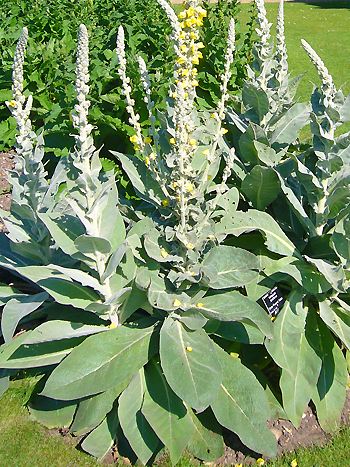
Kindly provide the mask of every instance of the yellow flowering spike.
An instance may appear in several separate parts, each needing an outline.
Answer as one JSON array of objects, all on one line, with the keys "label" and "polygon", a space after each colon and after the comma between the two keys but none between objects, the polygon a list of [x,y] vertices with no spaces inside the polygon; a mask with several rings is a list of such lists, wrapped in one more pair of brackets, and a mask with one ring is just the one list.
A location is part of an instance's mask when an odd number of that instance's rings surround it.
[{"label": "yellow flowering spike", "polygon": [[192,352],[193,350],[191,346],[187,346],[186,349],[187,352]]},{"label": "yellow flowering spike", "polygon": [[113,329],[117,328],[117,327],[116,323],[112,322],[109,326],[109,329]]},{"label": "yellow flowering spike", "polygon": [[163,199],[161,203],[163,207],[167,207],[169,204],[169,200],[167,199]]},{"label": "yellow flowering spike", "polygon": [[197,146],[197,141],[195,139],[191,138],[189,141],[189,144],[193,147]]},{"label": "yellow flowering spike", "polygon": [[174,139],[173,137],[169,139],[169,143],[173,145],[177,144],[176,143],[175,137]]},{"label": "yellow flowering spike", "polygon": [[138,138],[137,135],[133,135],[129,138],[131,143],[136,143],[138,142]]},{"label": "yellow flowering spike", "polygon": [[223,135],[228,133],[228,130],[226,128],[222,128],[221,130],[221,134]]},{"label": "yellow flowering spike", "polygon": [[190,242],[186,244],[186,248],[189,250],[192,250],[194,248],[194,244]]},{"label": "yellow flowering spike", "polygon": [[265,465],[265,460],[263,458],[259,458],[256,460],[256,464],[259,466],[261,466]]},{"label": "yellow flowering spike", "polygon": [[175,299],[173,303],[173,306],[178,307],[179,307],[183,304],[182,303],[180,300],[176,299]]},{"label": "yellow flowering spike", "polygon": [[200,302],[199,301],[196,305],[197,308],[204,308],[204,303]]},{"label": "yellow flowering spike", "polygon": [[146,144],[148,144],[152,143],[152,138],[150,137],[145,137],[144,141],[145,141]]},{"label": "yellow flowering spike", "polygon": [[292,460],[290,465],[292,466],[290,467],[297,467],[298,465],[298,463],[296,459],[294,459]]},{"label": "yellow flowering spike", "polygon": [[8,102],[8,105],[13,108],[15,108],[17,104],[15,100],[12,100]]},{"label": "yellow flowering spike", "polygon": [[160,251],[161,256],[164,258],[168,257],[169,255],[167,251],[166,251],[163,247]]},{"label": "yellow flowering spike", "polygon": [[205,150],[204,149],[202,153],[204,156],[208,156],[210,151],[209,150],[207,147]]}]

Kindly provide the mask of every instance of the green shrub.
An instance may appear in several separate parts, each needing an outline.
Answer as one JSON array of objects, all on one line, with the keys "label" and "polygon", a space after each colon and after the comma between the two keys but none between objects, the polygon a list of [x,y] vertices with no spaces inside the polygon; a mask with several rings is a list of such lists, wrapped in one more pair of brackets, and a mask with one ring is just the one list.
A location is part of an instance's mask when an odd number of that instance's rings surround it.
[{"label": "green shrub", "polygon": [[[74,434],[83,436],[82,449],[101,459],[116,441],[119,450],[127,445],[145,465],[165,446],[174,465],[185,449],[203,461],[212,461],[223,455],[223,428],[233,431],[251,450],[269,457],[276,454],[276,441],[265,422],[274,417],[287,417],[297,426],[310,399],[315,404],[320,423],[328,432],[337,429],[346,393],[347,370],[344,352],[349,346],[348,210],[347,136],[336,139],[333,129],[348,118],[349,100],[337,92],[323,63],[307,44],[306,48],[322,77],[323,87],[313,93],[312,106],[293,102],[294,83],[289,76],[284,38],[283,3],[280,8],[276,49],[270,43],[270,27],[262,0],[256,0],[259,38],[243,89],[234,109],[228,108],[235,49],[235,22],[230,20],[218,102],[210,111],[197,106],[198,70],[203,48],[199,32],[207,13],[196,0],[189,0],[178,18],[166,0],[157,0],[170,22],[175,65],[165,106],[158,108],[144,58],[137,57],[149,125],[144,125],[138,111],[139,98],[130,80],[123,27],[119,26],[117,41],[118,73],[128,115],[133,155],[113,151],[131,183],[117,188],[113,172],[103,171],[92,135],[93,126],[88,122],[89,65],[87,28],[82,24],[79,29],[75,90],[78,98],[72,116],[76,147],[61,160],[49,182],[44,178],[42,139],[32,131],[29,115],[33,98],[23,96],[23,63],[28,31],[24,29],[17,46],[13,71],[13,100],[6,103],[17,123],[16,166],[11,179],[15,199],[10,213],[2,213],[9,232],[1,237],[0,265],[23,279],[22,287],[3,286],[0,290],[4,308],[1,325],[5,343],[0,349],[0,385],[4,392],[12,375],[26,367],[41,376],[29,406],[34,418],[50,427],[68,427]],[[259,305],[262,296],[277,285],[286,301],[280,313],[271,316]],[[300,146],[298,132],[309,122],[314,136],[312,146]],[[12,340],[18,323],[31,320],[30,329]]]},{"label": "green shrub", "polygon": [[[84,23],[91,32],[90,56],[92,65],[91,76],[91,98],[90,121],[98,129],[94,132],[97,148],[103,145],[102,156],[109,156],[109,149],[123,150],[128,143],[126,133],[130,131],[125,119],[125,106],[117,84],[115,72],[116,61],[115,48],[116,33],[120,23],[125,26],[128,44],[128,53],[131,65],[131,76],[138,81],[137,66],[134,55],[142,50],[149,67],[152,81],[157,87],[157,104],[161,104],[166,98],[168,81],[171,76],[173,55],[168,39],[170,29],[165,16],[155,0],[96,0],[92,2],[84,0],[73,2],[69,0],[40,0],[34,4],[23,0],[3,0],[0,9],[1,32],[0,53],[3,62],[0,76],[0,150],[7,150],[13,145],[15,136],[15,122],[10,117],[4,102],[10,99],[11,70],[14,47],[20,26],[28,26],[30,30],[29,53],[30,58],[26,70],[25,92],[33,95],[32,121],[36,128],[45,126],[45,150],[51,154],[66,155],[73,143],[70,110],[74,104],[74,66],[75,34],[80,23]],[[223,64],[219,53],[226,41],[226,28],[217,19],[217,15],[235,16],[238,10],[237,1],[231,1],[208,6],[208,19],[203,31],[203,41],[215,41],[215,52],[205,57],[200,72],[204,77],[200,105],[205,105],[218,94],[217,74]],[[245,77],[245,64],[251,53],[253,34],[251,30],[238,40],[239,58],[235,63],[233,80],[239,82]],[[141,124],[147,123],[147,112],[141,108]],[[137,94],[140,100],[141,88],[137,82]]]}]

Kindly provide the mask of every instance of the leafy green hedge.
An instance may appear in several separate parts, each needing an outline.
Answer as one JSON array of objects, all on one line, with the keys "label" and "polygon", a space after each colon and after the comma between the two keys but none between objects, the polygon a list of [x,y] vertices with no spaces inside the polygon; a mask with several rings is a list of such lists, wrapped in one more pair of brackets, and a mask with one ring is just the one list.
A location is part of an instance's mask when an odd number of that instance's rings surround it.
[{"label": "leafy green hedge", "polygon": [[[91,78],[91,103],[90,120],[97,128],[95,136],[97,146],[103,145],[102,154],[110,157],[108,149],[124,150],[129,145],[126,136],[130,131],[125,114],[125,104],[120,93],[116,73],[115,43],[117,29],[121,23],[125,26],[129,46],[128,53],[131,65],[131,77],[138,82],[136,55],[140,53],[147,61],[152,81],[157,88],[157,103],[165,103],[168,83],[172,73],[173,52],[168,38],[170,28],[165,16],[155,0],[91,0],[40,0],[34,4],[24,0],[4,0],[0,7],[0,54],[2,58],[2,66],[0,72],[0,150],[8,149],[14,145],[15,123],[10,117],[4,102],[11,97],[11,71],[14,49],[21,26],[28,26],[30,35],[25,81],[26,92],[34,95],[32,120],[37,128],[45,125],[45,139],[46,151],[59,155],[66,155],[73,143],[70,110],[74,104],[74,86],[75,34],[80,23],[85,23],[90,32]],[[220,53],[226,41],[227,17],[236,16],[238,0],[224,0],[215,5],[208,5],[208,15],[203,32],[203,40],[210,45],[200,69],[201,83],[199,106],[206,106],[217,99],[219,88],[218,77],[223,67],[223,58]],[[239,37],[237,59],[234,65],[232,85],[241,83],[245,75],[245,65],[250,58],[254,31],[250,28],[246,34]],[[141,117],[143,125],[147,120],[147,112],[141,108]],[[135,94],[140,101],[141,89],[139,85]]]}]

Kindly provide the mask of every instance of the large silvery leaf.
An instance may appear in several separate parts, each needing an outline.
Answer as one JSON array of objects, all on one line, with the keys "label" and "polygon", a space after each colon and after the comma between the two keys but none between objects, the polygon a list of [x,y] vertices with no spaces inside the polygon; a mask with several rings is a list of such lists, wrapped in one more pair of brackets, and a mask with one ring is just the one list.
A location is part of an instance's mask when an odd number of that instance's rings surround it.
[{"label": "large silvery leaf", "polygon": [[77,404],[70,401],[62,401],[48,398],[38,395],[31,398],[29,405],[31,416],[37,421],[49,429],[56,428],[61,428],[63,427],[68,428],[71,424],[76,410]]},{"label": "large silvery leaf", "polygon": [[66,321],[55,320],[44,323],[36,327],[24,341],[24,345],[39,344],[39,343],[55,341],[85,336],[107,331],[109,329],[105,326],[85,325],[85,324]]},{"label": "large silvery leaf", "polygon": [[187,329],[181,322],[169,316],[165,321],[161,329],[160,336],[160,351],[161,365],[165,376],[171,388],[178,396],[192,407],[201,411],[209,406],[212,401],[216,396],[222,378],[222,374],[219,361],[216,354],[214,344],[205,331],[201,330],[192,331]]},{"label": "large silvery leaf", "polygon": [[219,224],[218,225],[217,229],[221,231],[223,227],[223,233],[239,236],[243,233],[258,230],[262,233],[265,238],[265,243],[268,249],[283,256],[291,256],[295,255],[300,256],[297,252],[294,245],[284,233],[277,223],[269,214],[255,210],[248,210],[247,212],[239,211],[236,212],[233,218],[223,218],[223,225]]},{"label": "large silvery leaf", "polygon": [[53,267],[47,266],[18,266],[14,263],[1,255],[0,260],[0,265],[7,269],[14,271],[23,277],[35,283],[55,299],[58,303],[66,305],[71,305],[76,307],[85,309],[89,305],[100,300],[99,295],[88,287],[84,287],[78,283],[72,281],[70,277],[60,272]]},{"label": "large silvery leaf", "polygon": [[326,300],[319,303],[320,311],[320,315],[322,319],[329,328],[333,331],[336,336],[338,336],[345,346],[350,350],[350,313],[348,308],[343,302],[339,301],[340,303],[333,302],[333,304],[330,300]]},{"label": "large silvery leaf", "polygon": [[264,90],[258,88],[252,83],[245,83],[242,93],[242,98],[245,108],[246,108],[251,120],[255,121],[255,123],[259,123],[267,113],[269,110],[269,101],[267,96]]},{"label": "large silvery leaf", "polygon": [[10,379],[1,369],[0,372],[0,399],[10,386]]},{"label": "large silvery leaf", "polygon": [[249,323],[235,322],[222,322],[214,320],[210,320],[205,327],[207,333],[216,335],[233,342],[237,342],[245,344],[263,344],[264,340],[264,336],[260,330],[254,325]]},{"label": "large silvery leaf", "polygon": [[110,254],[112,247],[109,241],[103,238],[87,235],[82,235],[75,239],[74,244],[78,251],[88,257],[94,259],[100,256],[105,256]]},{"label": "large silvery leaf", "polygon": [[154,180],[144,162],[134,156],[130,156],[119,153],[119,152],[112,151],[110,152],[119,159],[135,190],[142,199],[158,206],[160,205],[160,201],[164,198],[164,195],[159,184]]},{"label": "large silvery leaf", "polygon": [[221,289],[237,287],[241,287],[255,279],[258,275],[259,263],[257,257],[253,254],[240,248],[222,245],[212,248],[209,253],[205,255],[201,269],[208,281],[210,288],[215,289]]},{"label": "large silvery leaf", "polygon": [[114,408],[107,416],[102,423],[89,434],[84,440],[81,445],[82,449],[98,459],[103,459],[108,452],[112,448],[117,434],[117,430],[119,425],[119,421],[117,415],[117,410]]},{"label": "large silvery leaf", "polygon": [[73,348],[81,343],[83,338],[76,338],[30,345],[24,343],[25,339],[30,335],[30,331],[17,337],[1,348],[0,357],[0,368],[15,369],[34,368],[54,365],[60,362],[71,352]]},{"label": "large silvery leaf", "polygon": [[191,454],[205,462],[215,461],[224,454],[224,444],[221,432],[221,428],[209,410],[201,414],[195,415],[193,411],[189,410],[190,415],[194,426],[194,432],[192,438],[188,444],[187,449]]},{"label": "large silvery leaf", "polygon": [[333,432],[340,429],[341,421],[341,416],[346,397],[348,374],[346,361],[332,334],[323,322],[317,317],[318,332],[314,334],[317,339],[317,345],[316,349],[322,361],[322,366],[316,389],[312,398],[317,410],[317,417],[322,428],[327,432]]},{"label": "large silvery leaf", "polygon": [[299,132],[309,121],[310,109],[307,104],[300,103],[296,103],[285,113],[277,123],[272,134],[271,139],[272,144],[276,143],[282,145],[288,145],[292,143],[297,139]]},{"label": "large silvery leaf", "polygon": [[99,394],[91,396],[90,398],[80,401],[75,415],[73,423],[69,430],[77,436],[83,435],[89,432],[98,426],[112,409],[114,403],[121,392],[125,389],[129,382],[129,378],[128,380],[123,381],[115,387]]},{"label": "large silvery leaf", "polygon": [[271,321],[266,312],[256,303],[237,291],[226,292],[204,297],[196,305],[196,309],[200,311],[204,316],[221,321],[249,321],[253,323],[267,336],[272,337],[272,326]]},{"label": "large silvery leaf", "polygon": [[[288,417],[296,427],[300,425],[301,418],[308,403],[311,398],[319,377],[321,366],[321,360],[312,346],[309,341],[310,335],[306,336],[307,316],[307,311],[303,305],[303,293],[299,290],[295,290],[290,295],[283,308],[274,323],[274,338],[265,344],[268,351],[274,360],[282,369],[282,374],[280,382],[283,399],[283,407]],[[307,328],[309,329],[313,328],[311,324]]]},{"label": "large silvery leaf", "polygon": [[146,465],[149,460],[157,449],[161,444],[159,439],[152,429],[141,411],[143,403],[145,388],[145,381],[142,369],[133,378],[128,386],[123,392],[119,400],[118,413],[120,424],[124,434],[133,450],[142,463]]},{"label": "large silvery leaf", "polygon": [[13,336],[15,332],[17,326],[20,320],[32,313],[33,311],[37,310],[48,297],[48,293],[44,292],[38,294],[32,295],[28,295],[18,296],[8,301],[5,306],[2,313],[1,326],[2,333],[4,338],[5,342],[9,341]]},{"label": "large silvery leaf", "polygon": [[242,182],[241,187],[243,192],[252,203],[254,208],[262,211],[277,198],[280,191],[278,176],[274,170],[268,167],[256,165],[249,174],[248,173]]},{"label": "large silvery leaf", "polygon": [[274,435],[267,429],[267,421],[271,416],[270,407],[263,388],[252,372],[242,364],[240,360],[232,357],[227,354],[221,348],[217,347],[217,350],[223,370],[224,377],[217,398],[211,405],[214,414],[220,424],[236,433],[244,444],[254,451],[265,455],[272,456],[276,454],[277,447]]},{"label": "large silvery leaf", "polygon": [[65,400],[70,400],[87,396],[110,389],[134,374],[145,364],[155,351],[154,343],[151,339],[154,333],[154,327],[141,328],[121,326],[121,327],[89,337],[79,346],[54,370],[47,381],[42,394],[48,397],[59,398]]},{"label": "large silvery leaf", "polygon": [[171,461],[174,466],[177,463],[193,434],[194,428],[192,421],[182,400],[175,394],[167,383],[159,364],[155,362],[151,362],[145,370],[146,385],[142,412],[162,443],[168,448]]}]

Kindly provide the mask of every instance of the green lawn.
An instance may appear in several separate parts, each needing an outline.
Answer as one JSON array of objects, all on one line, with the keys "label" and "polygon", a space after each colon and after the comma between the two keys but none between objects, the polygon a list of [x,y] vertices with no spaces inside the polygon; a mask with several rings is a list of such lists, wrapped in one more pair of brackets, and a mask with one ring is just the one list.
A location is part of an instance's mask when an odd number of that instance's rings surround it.
[{"label": "green lawn", "polygon": [[[300,98],[307,99],[312,90],[312,82],[319,83],[314,69],[300,45],[300,39],[303,38],[311,44],[324,60],[333,76],[338,87],[342,86],[346,92],[350,92],[350,11],[349,2],[332,2],[318,6],[286,3],[286,32],[291,71],[294,75],[305,73],[299,92]],[[55,434],[50,434],[37,424],[31,421],[24,406],[30,392],[30,385],[26,383],[16,382],[0,402],[0,467],[41,467],[98,466],[95,461],[74,449],[73,445]],[[295,457],[300,467],[322,467],[339,466],[344,467],[350,464],[350,429],[347,429],[334,438],[333,442],[326,447],[299,451],[277,461],[268,463],[272,467],[287,467]],[[277,4],[268,4],[267,9],[271,21],[275,21],[277,10]],[[247,20],[248,5],[243,5],[240,16],[243,20]],[[183,467],[193,465],[193,461],[184,458],[179,465]]]}]

